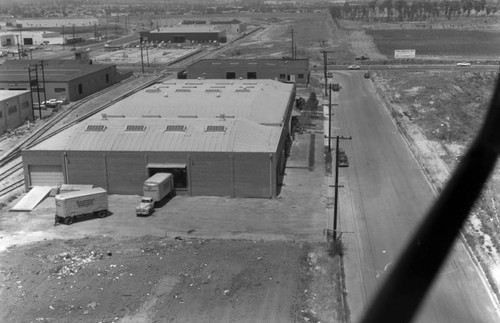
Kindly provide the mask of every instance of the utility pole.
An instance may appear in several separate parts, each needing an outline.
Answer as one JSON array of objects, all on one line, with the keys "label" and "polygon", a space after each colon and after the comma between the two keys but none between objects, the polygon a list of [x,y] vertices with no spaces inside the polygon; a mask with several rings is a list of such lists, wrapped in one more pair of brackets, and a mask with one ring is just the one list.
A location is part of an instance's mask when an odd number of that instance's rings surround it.
[{"label": "utility pole", "polygon": [[75,36],[75,26],[73,23],[72,29],[73,45],[73,49],[76,50],[76,45],[75,41],[76,43]]},{"label": "utility pole", "polygon": [[347,140],[352,140],[352,139],[351,135],[350,137],[336,136],[336,150],[335,155],[336,153],[335,164],[335,182],[334,189],[335,187],[334,202],[334,211],[333,232],[333,241],[337,241],[337,228],[338,208],[338,186],[339,188],[338,182],[339,164],[338,166],[339,160],[339,141],[340,139]]},{"label": "utility pole", "polygon": [[328,90],[327,73],[327,55],[328,51],[324,50],[322,51],[323,55],[324,67],[324,72],[325,90],[325,96],[329,95],[328,94]]},{"label": "utility pole", "polygon": [[328,127],[328,153],[332,152],[331,151],[331,128],[332,110],[332,106],[336,106],[339,104],[332,104],[332,84],[329,84],[329,108]]},{"label": "utility pole", "polygon": [[292,36],[292,59],[295,59],[295,53],[294,38],[294,31],[292,28],[291,32]]},{"label": "utility pole", "polygon": [[144,37],[140,36],[140,42],[141,58],[142,74],[144,74],[144,68],[143,51],[143,38]]}]

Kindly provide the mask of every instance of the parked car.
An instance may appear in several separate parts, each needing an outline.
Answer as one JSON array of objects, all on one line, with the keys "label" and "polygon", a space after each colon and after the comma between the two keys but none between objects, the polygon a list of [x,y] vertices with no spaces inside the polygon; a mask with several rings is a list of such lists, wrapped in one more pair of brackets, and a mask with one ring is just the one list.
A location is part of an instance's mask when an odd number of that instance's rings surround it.
[{"label": "parked car", "polygon": [[347,69],[352,70],[360,70],[360,66],[358,65],[351,65],[347,67],[349,68]]},{"label": "parked car", "polygon": [[468,62],[459,62],[455,65],[460,66],[469,66],[472,64]]},{"label": "parked car", "polygon": [[348,167],[349,165],[348,157],[347,156],[344,150],[340,149],[339,148],[338,155],[338,166],[341,167]]}]

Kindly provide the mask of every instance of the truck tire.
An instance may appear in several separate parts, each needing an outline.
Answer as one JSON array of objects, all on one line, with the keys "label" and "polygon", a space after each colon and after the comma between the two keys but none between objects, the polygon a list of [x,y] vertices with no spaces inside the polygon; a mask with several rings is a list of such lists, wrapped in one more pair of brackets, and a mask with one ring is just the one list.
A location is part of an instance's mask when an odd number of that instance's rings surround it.
[{"label": "truck tire", "polygon": [[72,218],[74,217],[66,217],[65,219],[64,217],[64,222],[66,225],[70,225],[72,224],[74,219]]},{"label": "truck tire", "polygon": [[102,210],[97,212],[97,216],[100,218],[102,218],[106,217],[107,213],[107,211],[106,210]]}]

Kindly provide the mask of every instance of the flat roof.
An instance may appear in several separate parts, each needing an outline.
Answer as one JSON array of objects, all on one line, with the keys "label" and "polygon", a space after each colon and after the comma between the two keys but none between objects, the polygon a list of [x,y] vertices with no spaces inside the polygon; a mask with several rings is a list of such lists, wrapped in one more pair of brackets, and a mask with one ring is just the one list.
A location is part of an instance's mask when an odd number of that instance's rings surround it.
[{"label": "flat roof", "polygon": [[27,93],[31,92],[30,91],[24,90],[0,90],[0,102],[17,96],[20,95]]},{"label": "flat roof", "polygon": [[278,144],[282,130],[282,126],[268,126],[260,125],[244,119],[209,119],[119,118],[109,118],[103,119],[88,119],[28,149],[29,150],[76,151],[128,151],[153,152],[164,151],[187,152],[274,152]]},{"label": "flat roof", "polygon": [[[43,60],[45,81],[48,82],[65,82],[90,74],[109,68],[113,64],[88,64],[88,62],[80,60]],[[29,75],[28,71],[28,67],[36,64],[41,65],[42,60],[6,60],[0,67],[0,82],[28,82]],[[39,73],[39,79],[41,79],[40,71]]]},{"label": "flat roof", "polygon": [[109,114],[123,115],[127,117],[159,116],[169,118],[215,118],[223,114],[228,118],[244,118],[260,124],[278,124],[283,122],[288,104],[295,87],[293,84],[264,79],[253,80],[195,79],[181,80],[177,79],[156,84],[110,106],[103,112]]}]

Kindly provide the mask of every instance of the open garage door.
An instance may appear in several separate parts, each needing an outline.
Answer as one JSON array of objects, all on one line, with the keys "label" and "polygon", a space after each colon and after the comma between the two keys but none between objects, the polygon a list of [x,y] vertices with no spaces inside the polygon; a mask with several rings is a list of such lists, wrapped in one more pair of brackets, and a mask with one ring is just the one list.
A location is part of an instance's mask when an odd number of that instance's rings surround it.
[{"label": "open garage door", "polygon": [[174,186],[176,190],[187,190],[188,186],[187,173],[187,164],[163,163],[147,163],[148,176],[151,176],[157,173],[171,173],[174,178]]},{"label": "open garage door", "polygon": [[55,186],[59,185],[64,184],[64,178],[62,169],[62,165],[30,165],[29,168],[30,182],[30,186]]}]

